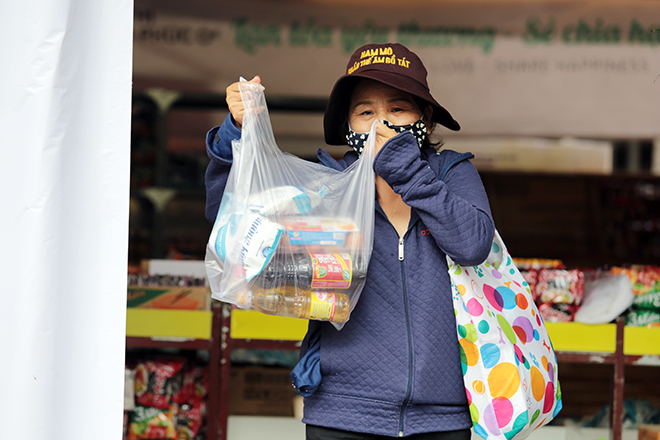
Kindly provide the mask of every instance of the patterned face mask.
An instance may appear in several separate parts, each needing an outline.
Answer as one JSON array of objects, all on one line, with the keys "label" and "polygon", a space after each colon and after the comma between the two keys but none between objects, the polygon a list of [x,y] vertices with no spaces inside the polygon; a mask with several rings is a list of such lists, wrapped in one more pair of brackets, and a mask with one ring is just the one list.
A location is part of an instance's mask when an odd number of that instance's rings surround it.
[{"label": "patterned face mask", "polygon": [[[389,128],[399,133],[406,131],[412,132],[416,139],[420,148],[422,148],[424,142],[427,136],[427,131],[426,126],[422,119],[412,124],[397,126],[386,120],[380,121]],[[359,156],[362,153],[366,144],[366,140],[369,133],[359,133],[354,131],[349,125],[348,132],[346,135],[347,144],[354,149]]]}]

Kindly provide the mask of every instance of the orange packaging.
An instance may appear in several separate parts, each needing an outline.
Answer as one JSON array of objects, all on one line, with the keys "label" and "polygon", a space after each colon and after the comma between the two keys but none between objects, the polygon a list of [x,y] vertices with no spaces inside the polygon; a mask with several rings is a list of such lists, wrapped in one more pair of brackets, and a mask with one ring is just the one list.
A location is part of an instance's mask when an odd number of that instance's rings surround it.
[{"label": "orange packaging", "polygon": [[208,288],[203,286],[177,287],[179,286],[128,286],[127,301],[127,307],[138,308],[172,309],[191,310],[210,310],[210,293]]},{"label": "orange packaging", "polygon": [[323,253],[343,249],[355,249],[362,246],[362,237],[355,223],[349,219],[306,216],[304,217],[292,217],[284,222],[285,232],[280,248],[292,251],[303,248],[306,252],[315,253]]},{"label": "orange packaging", "polygon": [[638,428],[638,440],[660,440],[660,425],[640,425]]}]

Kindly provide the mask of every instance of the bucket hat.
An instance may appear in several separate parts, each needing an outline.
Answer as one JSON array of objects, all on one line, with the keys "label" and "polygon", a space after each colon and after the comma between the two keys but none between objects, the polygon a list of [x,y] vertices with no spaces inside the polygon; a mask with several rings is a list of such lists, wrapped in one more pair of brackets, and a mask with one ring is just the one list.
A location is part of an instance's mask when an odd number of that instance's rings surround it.
[{"label": "bucket hat", "polygon": [[337,145],[346,144],[345,136],[347,132],[347,114],[350,97],[353,88],[360,79],[365,78],[377,81],[422,99],[430,104],[433,108],[432,121],[440,124],[454,131],[460,130],[460,126],[446,109],[439,104],[431,95],[427,81],[427,70],[418,56],[401,44],[395,43],[371,44],[363,46],[357,49],[350,58],[346,69],[346,73],[337,80],[330,95],[324,116],[324,124],[325,142],[330,145]]}]

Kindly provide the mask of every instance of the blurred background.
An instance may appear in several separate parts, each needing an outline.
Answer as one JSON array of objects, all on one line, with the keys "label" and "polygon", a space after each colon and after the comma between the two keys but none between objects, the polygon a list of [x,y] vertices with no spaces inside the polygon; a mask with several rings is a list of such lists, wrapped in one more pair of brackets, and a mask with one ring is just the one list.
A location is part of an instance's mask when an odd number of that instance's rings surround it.
[{"label": "blurred background", "polygon": [[[567,265],[593,267],[609,264],[650,263],[660,257],[660,180],[660,159],[656,153],[660,131],[660,80],[660,31],[660,2],[649,1],[549,1],[499,0],[479,1],[301,0],[243,1],[201,0],[135,0],[134,87],[131,185],[130,264],[149,258],[202,259],[211,224],[204,218],[205,133],[225,118],[224,88],[241,77],[261,75],[279,148],[314,161],[317,148],[323,147],[322,117],[326,99],[336,79],[344,73],[349,55],[360,45],[375,42],[401,42],[417,53],[426,64],[431,91],[462,125],[460,133],[437,129],[449,149],[473,152],[491,202],[496,223],[513,256],[562,259]],[[329,147],[331,154],[341,156],[345,147]]]},{"label": "blurred background", "polygon": [[[345,73],[347,59],[355,49],[367,43],[401,42],[417,53],[426,64],[432,94],[463,127],[458,134],[438,127],[436,133],[450,150],[471,151],[489,197],[495,223],[512,256],[534,263],[541,259],[577,272],[637,265],[652,274],[654,286],[660,291],[660,126],[660,31],[660,2],[651,0],[398,0],[183,0],[135,0],[133,111],[129,263],[135,268],[148,259],[202,260],[212,224],[204,217],[205,199],[204,174],[208,161],[205,149],[205,133],[226,118],[225,88],[242,77],[261,76],[276,139],[280,149],[314,161],[319,147],[340,158],[348,148],[324,146],[322,124],[326,100],[336,79]],[[611,366],[590,358],[590,365],[569,362],[561,366],[565,408],[561,414],[564,419],[583,419],[580,426],[606,426],[613,384]],[[650,363],[627,367],[625,423],[644,411],[633,405],[653,401],[653,423],[660,423],[657,355]],[[288,372],[297,359],[293,351],[274,382],[290,401]],[[567,311],[558,311],[556,320],[573,320]],[[234,435],[251,432],[245,426],[235,426]],[[272,437],[275,425],[270,419],[264,428]],[[301,425],[296,421],[293,429],[302,438]],[[263,382],[251,386],[263,390]],[[281,401],[272,406],[281,411]]]}]

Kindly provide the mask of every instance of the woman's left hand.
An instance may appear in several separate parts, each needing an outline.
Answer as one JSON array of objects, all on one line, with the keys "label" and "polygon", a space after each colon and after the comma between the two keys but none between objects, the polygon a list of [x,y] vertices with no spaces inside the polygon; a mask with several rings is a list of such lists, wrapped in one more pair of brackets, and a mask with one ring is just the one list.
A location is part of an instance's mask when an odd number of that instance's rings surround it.
[{"label": "woman's left hand", "polygon": [[376,129],[375,152],[376,155],[382,148],[385,143],[390,139],[396,136],[398,133],[386,126],[382,123],[378,122]]}]

